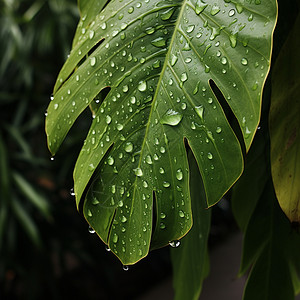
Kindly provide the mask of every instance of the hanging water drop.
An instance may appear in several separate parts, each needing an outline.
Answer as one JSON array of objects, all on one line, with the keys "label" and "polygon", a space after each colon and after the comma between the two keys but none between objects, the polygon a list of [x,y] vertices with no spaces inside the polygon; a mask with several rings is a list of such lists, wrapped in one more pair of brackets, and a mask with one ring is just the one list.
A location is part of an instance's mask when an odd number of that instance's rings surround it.
[{"label": "hanging water drop", "polygon": [[113,165],[114,163],[114,158],[111,156],[109,156],[107,160],[108,165]]},{"label": "hanging water drop", "polygon": [[70,190],[70,194],[71,196],[75,196],[74,188],[71,188]]},{"label": "hanging water drop", "polygon": [[180,241],[179,240],[176,240],[169,242],[169,244],[172,248],[176,248],[180,246]]},{"label": "hanging water drop", "polygon": [[89,233],[94,234],[95,232],[95,231],[90,225],[88,229]]}]

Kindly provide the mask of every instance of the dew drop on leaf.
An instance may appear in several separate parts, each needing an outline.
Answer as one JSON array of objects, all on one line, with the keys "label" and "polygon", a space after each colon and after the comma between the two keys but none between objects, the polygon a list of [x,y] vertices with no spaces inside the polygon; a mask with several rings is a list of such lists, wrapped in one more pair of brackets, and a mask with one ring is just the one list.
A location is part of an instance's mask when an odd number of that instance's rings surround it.
[{"label": "dew drop on leaf", "polygon": [[220,12],[220,7],[216,5],[213,5],[210,12],[212,16],[214,16]]},{"label": "dew drop on leaf", "polygon": [[153,164],[153,163],[152,159],[150,155],[147,155],[145,160],[147,164],[151,164],[149,165]]},{"label": "dew drop on leaf", "polygon": [[163,187],[167,188],[170,187],[170,183],[166,181],[163,182]]},{"label": "dew drop on leaf", "polygon": [[133,150],[133,144],[131,142],[127,142],[125,145],[125,150],[127,153],[131,153]]},{"label": "dew drop on leaf", "polygon": [[136,168],[133,170],[136,176],[141,177],[143,174],[143,170],[142,172],[141,168]]},{"label": "dew drop on leaf", "polygon": [[96,57],[91,57],[90,60],[90,64],[91,66],[95,66],[96,62]]},{"label": "dew drop on leaf", "polygon": [[182,180],[183,178],[183,173],[181,169],[178,169],[176,172],[176,177],[178,180]]},{"label": "dew drop on leaf", "polygon": [[164,38],[160,37],[157,38],[151,41],[151,44],[156,47],[161,48],[165,47],[166,45],[166,40]]},{"label": "dew drop on leaf", "polygon": [[178,57],[174,54],[172,54],[171,57],[171,66],[174,66],[176,63],[178,59]]},{"label": "dew drop on leaf", "polygon": [[149,35],[154,33],[155,32],[155,28],[151,27],[147,27],[149,28],[146,28],[146,33]]},{"label": "dew drop on leaf", "polygon": [[175,10],[175,7],[171,7],[173,8],[170,8],[161,14],[161,19],[165,21],[165,20],[169,20],[173,14]]},{"label": "dew drop on leaf", "polygon": [[173,109],[169,109],[165,114],[160,120],[160,123],[163,124],[169,125],[171,126],[175,126],[179,124],[182,119],[183,115],[178,112],[174,111]]},{"label": "dew drop on leaf", "polygon": [[209,160],[210,158],[210,161],[213,157],[213,155],[209,152],[207,156]]},{"label": "dew drop on leaf", "polygon": [[242,58],[241,60],[241,64],[245,66],[248,64],[248,60],[246,58]]},{"label": "dew drop on leaf", "polygon": [[114,158],[111,156],[109,156],[107,160],[107,162],[109,165],[113,165],[114,163]]},{"label": "dew drop on leaf", "polygon": [[179,217],[184,218],[185,215],[183,211],[181,209],[178,214],[179,214]]},{"label": "dew drop on leaf", "polygon": [[147,85],[145,81],[140,81],[138,86],[138,90],[142,92],[146,91],[147,87]]},{"label": "dew drop on leaf", "polygon": [[201,104],[200,106],[196,106],[195,109],[196,112],[201,119],[202,121],[203,119],[204,112],[204,108]]},{"label": "dew drop on leaf", "polygon": [[237,43],[237,34],[231,34],[229,37],[230,43],[232,48],[235,48]]},{"label": "dew drop on leaf", "polygon": [[209,5],[206,3],[204,3],[200,0],[198,0],[196,4],[195,9],[196,14],[198,14],[198,15],[205,10],[205,8]]},{"label": "dew drop on leaf", "polygon": [[118,235],[116,233],[114,234],[112,239],[113,243],[117,243],[118,241]]}]

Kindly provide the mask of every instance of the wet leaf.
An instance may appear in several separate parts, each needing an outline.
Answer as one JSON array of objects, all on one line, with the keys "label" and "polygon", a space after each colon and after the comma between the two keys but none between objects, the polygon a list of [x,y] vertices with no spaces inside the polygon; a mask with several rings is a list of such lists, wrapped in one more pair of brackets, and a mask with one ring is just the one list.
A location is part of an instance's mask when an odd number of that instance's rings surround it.
[{"label": "wet leaf", "polygon": [[250,145],[260,118],[261,91],[270,66],[271,41],[276,15],[276,0],[270,0],[263,4],[252,2],[239,5],[226,1],[209,2],[193,1],[130,1],[112,1],[84,27],[84,33],[80,35],[58,77],[54,92],[54,98],[49,105],[46,126],[49,148],[54,156],[77,117],[94,101],[101,91],[109,87],[109,92],[94,115],[90,130],[80,153],[74,171],[75,191],[77,206],[93,175],[84,200],[84,215],[91,226],[124,264],[132,264],[147,255],[150,247],[157,248],[179,239],[188,232],[192,224],[191,201],[189,187],[189,168],[185,145],[186,140],[194,154],[202,177],[208,206],[215,204],[240,176],[243,166],[241,147],[211,86],[212,82],[219,89],[238,120],[247,150]]}]

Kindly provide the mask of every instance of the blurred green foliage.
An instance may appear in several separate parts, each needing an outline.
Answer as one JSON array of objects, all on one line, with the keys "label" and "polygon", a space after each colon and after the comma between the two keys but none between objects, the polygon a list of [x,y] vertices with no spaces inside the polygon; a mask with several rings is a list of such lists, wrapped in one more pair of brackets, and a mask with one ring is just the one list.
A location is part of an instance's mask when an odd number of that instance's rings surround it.
[{"label": "blurred green foliage", "polygon": [[[124,272],[119,262],[103,248],[97,237],[90,234],[83,218],[78,217],[74,200],[68,192],[72,186],[72,169],[89,125],[85,113],[64,144],[60,154],[52,162],[48,153],[44,125],[45,113],[56,77],[70,50],[79,16],[76,0],[1,0],[0,5],[0,194],[0,300],[29,299],[68,299],[72,297],[86,299],[119,299],[121,291],[128,299],[132,299],[155,281],[159,280],[171,272],[171,268],[167,249],[154,254],[146,261],[141,263],[129,272]],[[130,285],[138,278],[144,278],[136,288]],[[115,290],[116,282],[120,288]]]}]

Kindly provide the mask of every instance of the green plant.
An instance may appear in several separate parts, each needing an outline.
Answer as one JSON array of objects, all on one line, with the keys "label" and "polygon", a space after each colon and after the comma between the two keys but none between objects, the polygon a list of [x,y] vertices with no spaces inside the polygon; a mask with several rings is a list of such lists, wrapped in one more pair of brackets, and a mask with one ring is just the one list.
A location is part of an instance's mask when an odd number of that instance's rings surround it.
[{"label": "green plant", "polygon": [[[77,118],[88,106],[91,111],[92,123],[74,168],[74,190],[78,210],[83,201],[83,214],[90,225],[124,265],[133,264],[147,255],[149,250],[168,245],[177,246],[182,238],[182,245],[173,252],[174,279],[177,298],[197,299],[203,280],[207,273],[207,240],[209,231],[210,211],[203,208],[216,204],[241,176],[246,159],[246,170],[233,189],[232,196],[233,209],[238,223],[245,234],[245,242],[241,273],[253,265],[245,291],[244,299],[253,299],[256,288],[262,286],[262,293],[254,299],[291,299],[299,286],[296,248],[299,241],[297,236],[289,238],[289,224],[277,204],[271,180],[267,125],[268,103],[272,99],[270,119],[272,175],[299,179],[299,168],[296,163],[299,140],[299,114],[289,115],[299,111],[299,102],[293,102],[286,114],[286,121],[295,120],[291,131],[285,125],[275,126],[286,95],[279,95],[282,83],[285,89],[292,84],[292,96],[299,94],[299,75],[296,67],[290,84],[287,67],[282,77],[278,69],[289,63],[283,54],[289,45],[283,47],[276,61],[271,83],[265,84],[270,67],[273,33],[277,17],[277,4],[275,0],[221,1],[96,1],[79,1],[81,17],[73,42],[72,50],[58,77],[46,120],[46,130],[50,152],[54,155]],[[279,203],[292,222],[298,222],[298,207],[299,189],[293,185],[287,198],[280,188],[290,186],[286,183],[274,180]],[[247,156],[260,120],[263,90],[266,106],[262,120],[264,138],[259,135]],[[294,13],[290,22],[291,38],[298,46],[297,23],[292,31]],[[285,162],[284,166],[290,166],[287,172],[276,166],[279,155]],[[257,171],[262,179],[255,188],[249,189],[249,182],[258,180]],[[281,130],[288,135],[283,144],[278,134]],[[285,250],[277,250],[283,240],[288,245]],[[291,51],[290,56],[296,66],[295,52]],[[279,292],[273,285],[279,287],[278,282],[284,282]],[[277,154],[278,147],[283,145],[282,154]],[[273,92],[268,94],[271,84]]]}]

